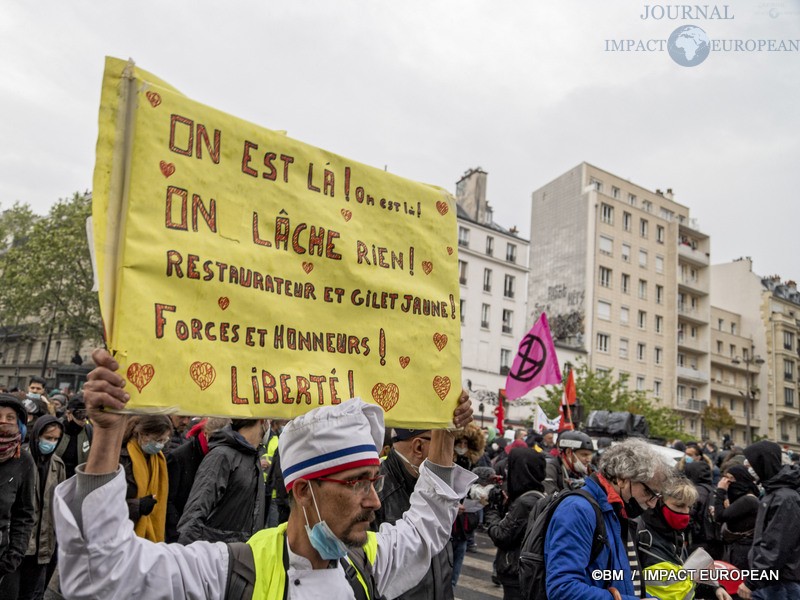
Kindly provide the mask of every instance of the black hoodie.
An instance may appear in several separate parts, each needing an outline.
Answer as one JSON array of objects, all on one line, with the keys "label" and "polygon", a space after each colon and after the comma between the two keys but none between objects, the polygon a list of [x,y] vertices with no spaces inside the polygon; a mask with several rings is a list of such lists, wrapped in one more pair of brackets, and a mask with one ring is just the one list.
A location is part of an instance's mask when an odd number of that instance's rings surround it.
[{"label": "black hoodie", "polygon": [[[765,494],[761,501],[755,528],[753,545],[749,553],[750,567],[754,570],[778,570],[780,582],[793,582],[800,583],[800,492],[800,466],[796,465],[781,466],[781,449],[775,442],[761,441],[747,447],[744,451],[748,461],[760,479],[765,490]],[[768,580],[753,579],[745,582],[752,591],[775,583]]]}]

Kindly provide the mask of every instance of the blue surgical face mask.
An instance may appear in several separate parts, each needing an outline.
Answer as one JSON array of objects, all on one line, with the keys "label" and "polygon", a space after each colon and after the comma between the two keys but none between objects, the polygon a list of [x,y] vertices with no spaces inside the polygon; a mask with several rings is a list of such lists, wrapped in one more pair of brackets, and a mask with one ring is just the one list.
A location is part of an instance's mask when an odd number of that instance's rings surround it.
[{"label": "blue surgical face mask", "polygon": [[51,454],[55,449],[57,445],[57,442],[52,442],[44,439],[40,439],[38,443],[38,447],[40,452],[44,455]]},{"label": "blue surgical face mask", "polygon": [[38,400],[41,399],[41,394],[37,393],[29,392],[27,394],[27,398],[34,400]]},{"label": "blue surgical face mask", "polygon": [[693,457],[687,455],[686,457],[685,455],[685,463],[691,463],[694,461]]},{"label": "blue surgical face mask", "polygon": [[303,510],[306,523],[305,528],[310,542],[312,546],[324,560],[338,560],[345,557],[348,552],[348,548],[330,529],[326,522],[322,520],[316,502],[312,484],[309,484],[319,521],[312,527],[309,526],[307,515],[304,506]]},{"label": "blue surgical face mask", "polygon": [[152,455],[158,454],[164,447],[166,445],[163,443],[150,441],[141,446],[142,450],[145,454]]}]

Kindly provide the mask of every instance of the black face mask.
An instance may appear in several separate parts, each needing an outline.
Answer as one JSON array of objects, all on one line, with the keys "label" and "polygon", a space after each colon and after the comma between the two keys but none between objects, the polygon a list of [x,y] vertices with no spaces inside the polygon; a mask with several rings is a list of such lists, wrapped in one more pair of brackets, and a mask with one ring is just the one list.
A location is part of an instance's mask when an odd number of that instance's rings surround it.
[{"label": "black face mask", "polygon": [[758,489],[753,483],[734,481],[729,484],[728,491],[728,499],[732,502],[743,496],[750,494],[758,496]]},{"label": "black face mask", "polygon": [[632,482],[629,482],[631,498],[628,501],[624,501],[624,505],[626,513],[629,519],[633,519],[643,514],[644,510],[635,498],[632,493]]}]

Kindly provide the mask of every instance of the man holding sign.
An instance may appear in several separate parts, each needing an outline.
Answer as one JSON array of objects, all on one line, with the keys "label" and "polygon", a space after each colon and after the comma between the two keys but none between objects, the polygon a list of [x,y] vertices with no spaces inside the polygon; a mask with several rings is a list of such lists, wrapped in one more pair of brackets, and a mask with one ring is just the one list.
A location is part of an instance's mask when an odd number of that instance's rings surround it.
[{"label": "man holding sign", "polygon": [[[62,589],[68,598],[140,597],[149,599],[218,598],[360,598],[396,597],[417,583],[435,554],[447,543],[460,500],[476,477],[453,464],[453,434],[443,430],[432,430],[429,457],[422,465],[409,510],[395,525],[384,524],[376,534],[367,530],[380,504],[377,493],[382,487],[377,449],[384,435],[383,410],[354,398],[335,406],[317,408],[287,424],[282,436],[282,469],[292,499],[289,523],[257,533],[245,544],[197,542],[188,546],[156,544],[135,536],[124,503],[125,480],[118,466],[119,451],[127,417],[103,409],[122,410],[130,398],[116,361],[104,350],[97,350],[93,358],[98,367],[90,374],[83,393],[95,429],[93,449],[87,463],[77,469],[77,476],[56,489],[55,507]],[[463,392],[452,417],[456,427],[463,427],[473,420],[469,397]]]}]

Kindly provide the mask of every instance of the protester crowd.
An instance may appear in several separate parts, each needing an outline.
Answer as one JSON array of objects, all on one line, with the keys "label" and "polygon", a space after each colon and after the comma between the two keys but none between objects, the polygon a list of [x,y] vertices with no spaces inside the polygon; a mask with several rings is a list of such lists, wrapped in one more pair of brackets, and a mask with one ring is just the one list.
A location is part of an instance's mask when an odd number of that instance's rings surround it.
[{"label": "protester crowd", "polygon": [[[669,443],[684,455],[678,460],[663,457],[648,441],[596,439],[576,430],[535,432],[522,427],[504,433],[472,423],[465,394],[454,417],[464,427],[451,434],[433,430],[383,428],[382,411],[354,400],[288,421],[147,415],[125,418],[100,411],[124,405],[124,390],[113,359],[102,353],[84,393],[46,392],[44,381],[33,377],[27,390],[0,394],[0,599],[41,599],[58,567],[64,597],[217,598],[304,598],[309,590],[324,589],[330,598],[453,599],[466,554],[475,549],[476,532],[485,532],[497,548],[492,577],[505,599],[712,598],[800,599],[800,468],[796,457],[769,440],[743,448],[706,441]],[[358,455],[348,456],[350,444],[358,441]],[[108,595],[110,589],[126,589],[124,596]]]}]

